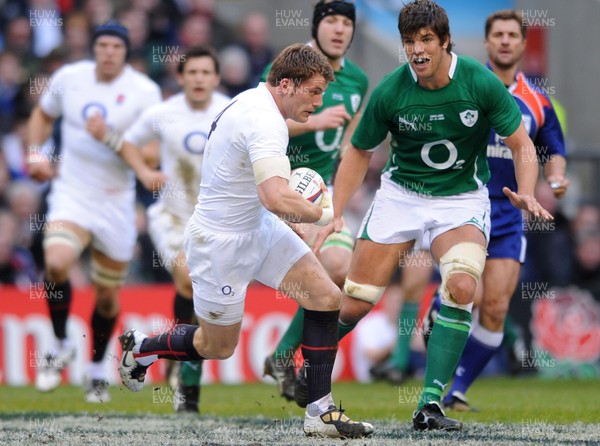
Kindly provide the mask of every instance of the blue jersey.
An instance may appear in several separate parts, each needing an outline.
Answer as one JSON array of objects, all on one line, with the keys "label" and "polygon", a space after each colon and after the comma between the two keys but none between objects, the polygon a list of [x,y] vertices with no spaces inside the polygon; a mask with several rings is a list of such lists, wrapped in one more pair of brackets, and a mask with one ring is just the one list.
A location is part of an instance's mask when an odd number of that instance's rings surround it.
[{"label": "blue jersey", "polygon": [[[501,249],[505,254],[495,252],[493,244],[495,237],[504,237],[511,233],[517,238],[522,239],[522,217],[521,210],[513,207],[501,190],[505,186],[516,192],[517,185],[511,151],[500,139],[498,135],[492,129],[487,151],[488,161],[491,173],[491,178],[487,185],[490,197],[492,210],[491,221],[490,257],[509,257],[522,261],[522,256],[514,249],[509,256],[508,250]],[[538,157],[542,163],[547,162],[552,155],[565,155],[564,139],[556,113],[548,97],[528,80],[522,72],[518,72],[515,81],[509,88],[522,113],[524,125],[536,147]],[[524,251],[519,247],[518,251]]]}]

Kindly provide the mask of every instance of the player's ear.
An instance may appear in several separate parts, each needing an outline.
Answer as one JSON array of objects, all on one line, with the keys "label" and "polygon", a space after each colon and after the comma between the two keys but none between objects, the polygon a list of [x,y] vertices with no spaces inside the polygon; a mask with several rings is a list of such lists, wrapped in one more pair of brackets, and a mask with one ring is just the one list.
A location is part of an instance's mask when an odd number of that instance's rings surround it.
[{"label": "player's ear", "polygon": [[442,45],[442,47],[445,51],[446,50],[449,44],[450,40],[450,36],[446,36],[446,37]]},{"label": "player's ear", "polygon": [[288,78],[282,78],[279,83],[278,88],[278,89],[281,94],[288,94],[292,88],[293,86],[291,80]]}]

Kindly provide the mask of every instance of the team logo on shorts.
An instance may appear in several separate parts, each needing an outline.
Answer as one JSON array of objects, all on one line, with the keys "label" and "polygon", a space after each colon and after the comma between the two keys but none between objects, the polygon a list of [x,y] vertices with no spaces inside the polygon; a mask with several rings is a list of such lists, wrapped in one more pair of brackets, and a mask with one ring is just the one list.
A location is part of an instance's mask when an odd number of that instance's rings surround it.
[{"label": "team logo on shorts", "polygon": [[476,122],[477,122],[478,116],[478,111],[476,110],[465,110],[459,114],[461,120],[464,125],[468,127],[473,127]]}]

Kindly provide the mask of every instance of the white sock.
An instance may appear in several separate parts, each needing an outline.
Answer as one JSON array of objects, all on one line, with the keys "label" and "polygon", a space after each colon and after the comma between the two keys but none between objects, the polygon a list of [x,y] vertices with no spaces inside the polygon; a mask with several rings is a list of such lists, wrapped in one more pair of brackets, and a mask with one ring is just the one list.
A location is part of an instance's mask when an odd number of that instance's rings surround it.
[{"label": "white sock", "polygon": [[135,354],[134,357],[137,363],[143,366],[148,366],[152,364],[154,362],[158,360],[158,355],[152,355],[141,357],[135,357]]},{"label": "white sock", "polygon": [[320,415],[327,411],[331,405],[335,405],[332,396],[331,392],[320,399],[314,402],[310,403],[307,407],[307,411],[311,416]]},{"label": "white sock", "polygon": [[107,381],[105,369],[105,365],[104,361],[96,362],[91,361],[88,368],[89,377],[93,380],[100,380]]}]

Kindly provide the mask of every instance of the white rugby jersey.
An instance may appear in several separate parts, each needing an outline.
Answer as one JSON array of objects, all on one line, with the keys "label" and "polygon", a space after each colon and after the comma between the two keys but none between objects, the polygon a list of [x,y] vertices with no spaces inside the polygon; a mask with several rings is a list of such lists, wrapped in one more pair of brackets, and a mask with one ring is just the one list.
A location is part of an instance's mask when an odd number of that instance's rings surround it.
[{"label": "white rugby jersey", "polygon": [[92,61],[81,61],[61,67],[52,77],[48,89],[40,98],[40,106],[45,113],[55,118],[62,116],[61,131],[61,159],[58,169],[58,176],[55,180],[75,191],[100,195],[132,191],[134,187],[134,175],[124,161],[111,149],[101,142],[97,141],[86,129],[86,120],[92,115],[100,113],[109,127],[122,134],[145,109],[161,101],[161,93],[158,85],[145,75],[126,65],[120,75],[109,83],[97,82],[95,71],[96,64]]},{"label": "white rugby jersey", "polygon": [[207,137],[214,118],[227,104],[231,98],[217,92],[213,92],[209,106],[204,110],[193,110],[185,99],[184,93],[177,94],[145,111],[125,133],[124,140],[140,147],[156,139],[161,141],[160,155],[161,169],[168,179],[167,186],[159,193],[159,199],[167,211],[187,221],[193,213],[197,198],[201,174],[203,156]]},{"label": "white rugby jersey", "polygon": [[259,200],[252,164],[258,160],[269,157],[285,156],[288,143],[288,127],[265,84],[261,83],[258,87],[245,91],[237,96],[216,116],[211,128],[204,155],[200,191],[193,218],[205,226],[223,231],[244,232],[255,229],[258,225],[262,216],[267,211]]}]

